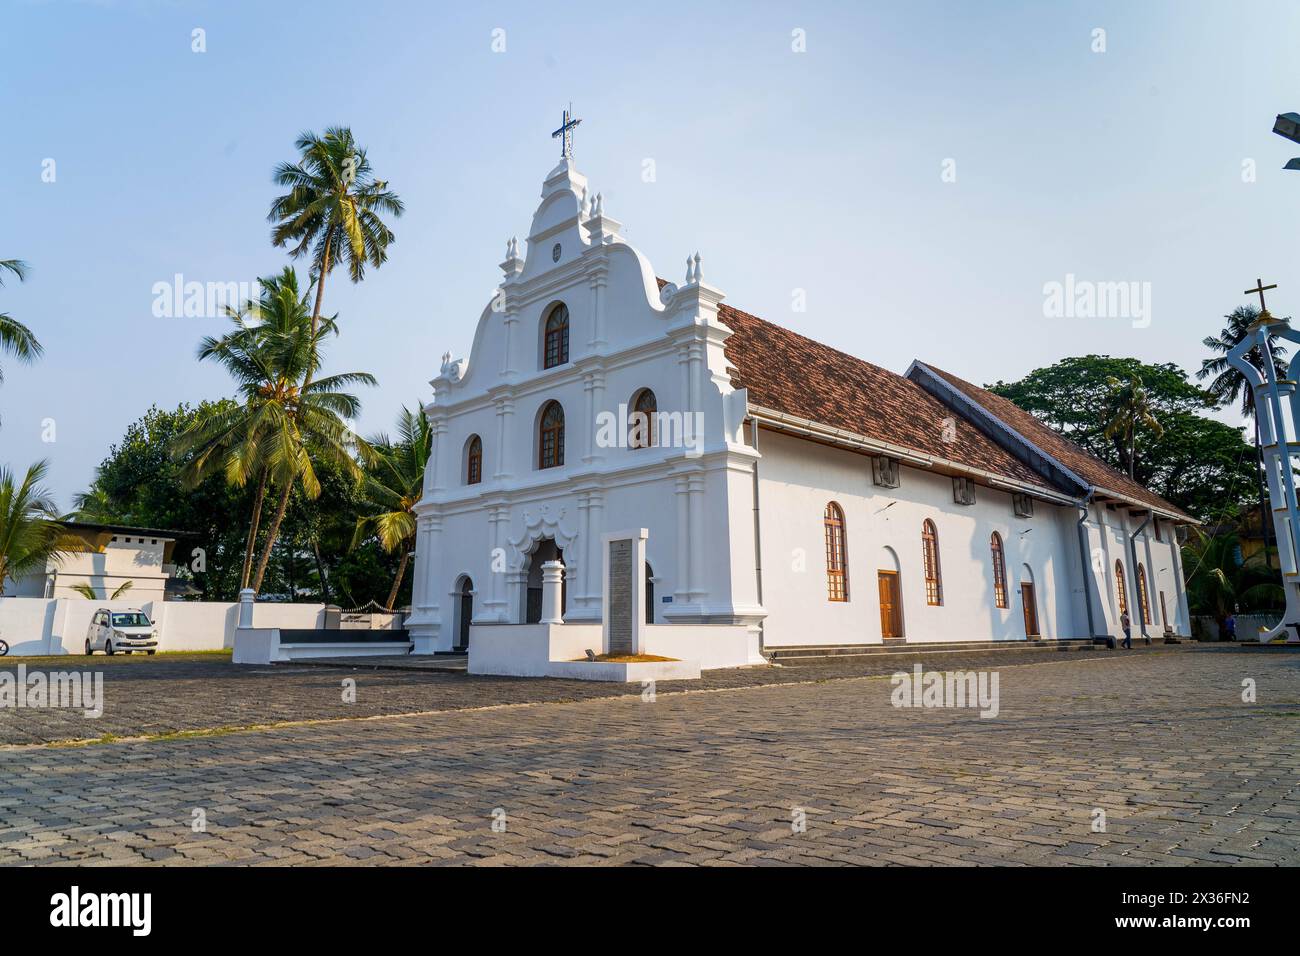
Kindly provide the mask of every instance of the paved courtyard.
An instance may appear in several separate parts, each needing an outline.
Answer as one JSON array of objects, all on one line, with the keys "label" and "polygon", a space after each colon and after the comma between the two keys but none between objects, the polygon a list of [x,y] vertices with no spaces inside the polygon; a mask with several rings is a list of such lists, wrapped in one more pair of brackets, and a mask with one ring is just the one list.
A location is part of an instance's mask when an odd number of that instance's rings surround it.
[{"label": "paved courtyard", "polygon": [[[876,864],[1300,864],[1300,653],[1225,647],[1156,647],[1130,653],[1023,651],[799,662],[783,668],[716,673],[691,684],[660,684],[652,701],[624,686],[480,678],[457,674],[295,667],[239,668],[222,659],[93,661],[105,674],[105,715],[97,721],[59,710],[0,710],[0,863]],[[1000,713],[986,720],[974,709],[892,707],[889,674],[916,659],[928,669],[997,669]],[[95,743],[44,743],[106,736],[154,735]],[[344,678],[356,680],[356,704],[340,699]],[[1241,700],[1246,678],[1256,682],[1256,703]]]}]

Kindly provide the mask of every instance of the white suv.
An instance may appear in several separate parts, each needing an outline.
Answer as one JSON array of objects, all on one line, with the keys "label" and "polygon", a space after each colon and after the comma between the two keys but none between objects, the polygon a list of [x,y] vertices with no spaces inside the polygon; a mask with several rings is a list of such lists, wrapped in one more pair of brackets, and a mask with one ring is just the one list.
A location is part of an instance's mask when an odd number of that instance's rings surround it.
[{"label": "white suv", "polygon": [[130,609],[123,611],[100,609],[93,615],[89,625],[85,645],[85,653],[89,656],[96,650],[102,650],[109,656],[120,650],[127,653],[142,651],[150,655],[155,654],[158,642],[158,634],[153,624],[142,610]]}]

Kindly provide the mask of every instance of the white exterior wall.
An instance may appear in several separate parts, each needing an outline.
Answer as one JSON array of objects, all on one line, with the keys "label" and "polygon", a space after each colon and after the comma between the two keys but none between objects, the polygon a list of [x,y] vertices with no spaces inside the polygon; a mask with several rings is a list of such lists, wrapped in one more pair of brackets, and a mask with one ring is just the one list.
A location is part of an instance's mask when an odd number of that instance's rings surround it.
[{"label": "white exterior wall", "polygon": [[105,532],[89,539],[102,550],[63,553],[50,559],[45,570],[27,575],[6,592],[16,596],[42,598],[47,596],[47,580],[52,576],[54,580],[52,598],[82,598],[75,586],[88,583],[99,595],[107,597],[128,581],[132,586],[123,596],[135,608],[144,603],[164,600],[166,582],[169,576],[165,568],[165,552],[172,539],[123,534],[115,535]]},{"label": "white exterior wall", "polygon": [[[1092,557],[1094,612],[1098,631],[1120,637],[1122,633],[1115,566],[1117,560],[1122,561],[1133,635],[1141,635],[1138,601],[1137,571],[1130,556],[1129,538],[1142,524],[1144,518],[1118,506],[1113,509],[1094,504],[1090,509],[1089,530],[1089,547]],[[1177,634],[1190,636],[1191,630],[1179,550],[1173,526],[1162,521],[1162,541],[1156,541],[1153,525],[1148,525],[1136,541],[1137,560],[1146,570],[1152,623],[1146,628],[1152,637],[1163,635],[1165,620],[1162,616],[1159,595],[1163,590],[1169,623]]]},{"label": "white exterior wall", "polygon": [[[10,645],[10,654],[16,656],[82,654],[91,617],[103,607],[115,610],[140,609],[146,613],[159,632],[159,651],[188,651],[217,650],[233,647],[239,606],[237,602],[92,601],[79,597],[56,599],[8,597],[0,599],[0,637]],[[259,603],[254,606],[254,625],[266,628],[319,628],[324,624],[324,605]]]},{"label": "white exterior wall", "polygon": [[[1033,518],[1016,518],[1010,494],[979,485],[974,506],[954,505],[950,477],[902,466],[899,489],[873,487],[869,457],[765,430],[760,432],[760,481],[766,646],[829,645],[882,643],[877,570],[899,571],[904,635],[909,642],[1025,640],[1020,584],[1028,580],[1035,585],[1040,634],[1044,640],[1088,636],[1078,586],[1078,547],[1073,521],[1077,511],[1036,500]],[[838,502],[845,514],[849,601],[828,601],[823,516],[830,500]],[[937,525],[943,605],[927,606],[922,555],[922,524],[928,517]],[[994,607],[990,538],[995,530],[1003,537],[1009,607]]]}]

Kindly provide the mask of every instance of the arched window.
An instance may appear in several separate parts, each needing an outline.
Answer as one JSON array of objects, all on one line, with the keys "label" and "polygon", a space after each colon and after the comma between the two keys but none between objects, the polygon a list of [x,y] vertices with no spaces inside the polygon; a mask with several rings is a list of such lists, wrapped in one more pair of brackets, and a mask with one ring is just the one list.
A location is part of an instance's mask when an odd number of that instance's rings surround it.
[{"label": "arched window", "polygon": [[1139,608],[1140,619],[1143,625],[1151,625],[1151,615],[1146,576],[1144,566],[1139,563],[1137,567],[1137,577]]},{"label": "arched window", "polygon": [[482,443],[479,436],[473,435],[468,444],[466,467],[466,484],[479,484],[482,479]]},{"label": "arched window", "polygon": [[824,514],[824,524],[827,576],[828,600],[836,602],[845,602],[848,598],[846,539],[844,515],[839,505],[832,501],[827,504]]},{"label": "arched window", "polygon": [[941,573],[937,541],[937,530],[932,520],[926,519],[923,525],[922,545],[927,604],[933,606],[942,606],[942,590]]},{"label": "arched window", "polygon": [[540,469],[562,466],[564,462],[564,436],[565,428],[563,408],[557,401],[550,401],[544,408],[539,420],[538,465]]},{"label": "arched window", "polygon": [[993,576],[995,607],[1004,609],[1008,607],[1008,600],[1003,543],[999,533],[993,531],[990,542]]},{"label": "arched window", "polygon": [[546,319],[543,346],[543,368],[547,369],[567,363],[569,359],[569,311],[562,302],[553,308]]},{"label": "arched window", "polygon": [[647,387],[636,394],[629,417],[628,447],[633,449],[655,446],[658,437],[654,429],[657,412],[657,401],[654,392]]},{"label": "arched window", "polygon": [[1121,561],[1117,560],[1115,564],[1115,576],[1119,610],[1122,614],[1128,610],[1125,576],[1123,566]]}]

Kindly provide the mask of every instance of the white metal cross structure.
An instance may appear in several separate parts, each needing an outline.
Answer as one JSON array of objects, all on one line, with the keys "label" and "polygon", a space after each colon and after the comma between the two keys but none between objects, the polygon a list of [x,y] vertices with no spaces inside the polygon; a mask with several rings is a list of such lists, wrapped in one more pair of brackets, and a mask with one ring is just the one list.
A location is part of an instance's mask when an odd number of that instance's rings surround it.
[{"label": "white metal cross structure", "polygon": [[573,151],[572,131],[581,123],[581,119],[571,119],[571,107],[563,111],[562,124],[558,129],[551,134],[553,138],[562,138],[562,159],[572,159]]},{"label": "white metal cross structure", "polygon": [[[1300,350],[1293,355],[1284,380],[1278,378],[1271,360],[1270,341],[1274,337],[1300,344],[1300,333],[1293,329],[1287,320],[1275,318],[1264,308],[1238,344],[1227,355],[1228,363],[1242,374],[1252,389],[1285,595],[1285,612],[1280,622],[1271,629],[1260,629],[1258,639],[1262,643],[1284,635],[1288,643],[1300,643],[1300,504],[1293,475],[1300,453],[1300,443],[1294,439],[1296,422],[1300,420],[1300,396],[1297,392],[1297,380],[1300,376]],[[1256,348],[1264,366],[1262,371],[1245,357]],[[1262,306],[1264,290],[1273,288],[1257,280],[1257,288],[1246,292],[1260,294]]]}]

